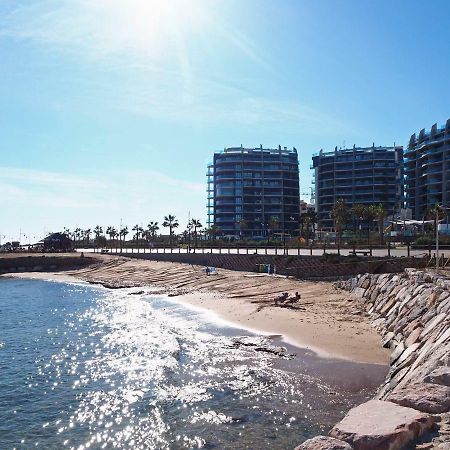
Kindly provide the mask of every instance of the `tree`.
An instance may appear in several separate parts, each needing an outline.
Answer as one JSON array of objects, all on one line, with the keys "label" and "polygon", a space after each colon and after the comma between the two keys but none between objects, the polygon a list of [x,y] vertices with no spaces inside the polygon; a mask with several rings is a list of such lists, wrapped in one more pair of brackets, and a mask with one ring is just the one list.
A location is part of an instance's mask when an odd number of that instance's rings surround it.
[{"label": "tree", "polygon": [[149,232],[151,237],[156,237],[156,234],[159,229],[158,222],[154,222],[152,221],[147,225],[147,229]]},{"label": "tree", "polygon": [[94,229],[93,231],[95,236],[95,245],[98,246],[99,244],[99,240],[100,236],[103,232],[103,230],[101,226],[97,225]]},{"label": "tree", "polygon": [[119,231],[119,240],[121,245],[120,246],[121,251],[122,249],[122,240],[124,244],[125,243],[125,239],[127,234],[129,234],[128,227],[126,226]]},{"label": "tree", "polygon": [[[358,230],[359,234],[359,240],[361,240],[361,226],[363,219],[364,221],[365,214],[366,206],[365,206],[361,204],[354,204],[351,209],[351,214],[353,218],[355,226]],[[354,229],[354,232],[356,232],[356,229]]]},{"label": "tree", "polygon": [[78,241],[78,245],[82,234],[82,232],[81,228],[77,227],[73,232],[73,234],[75,242],[75,248]]},{"label": "tree", "polygon": [[215,241],[220,232],[220,228],[216,225],[212,224],[214,225],[212,225],[204,230],[205,234],[205,239],[207,236],[207,239]]},{"label": "tree", "polygon": [[382,203],[380,203],[374,207],[374,213],[375,217],[373,217],[377,220],[378,224],[378,229],[380,237],[380,245],[383,245],[384,237],[384,224],[387,214],[385,207]]},{"label": "tree", "polygon": [[269,240],[271,235],[273,236],[273,232],[278,229],[279,229],[279,226],[280,222],[278,217],[276,216],[271,216],[268,223],[267,244],[268,245],[269,244]]},{"label": "tree", "polygon": [[136,246],[139,253],[139,239],[144,230],[137,224],[131,230],[135,232],[135,233],[133,237],[136,243]]},{"label": "tree", "polygon": [[178,227],[179,225],[178,221],[174,215],[168,215],[164,217],[163,227],[169,228],[170,238],[170,247],[173,248],[173,229]]},{"label": "tree", "polygon": [[443,219],[445,215],[445,212],[439,204],[436,204],[432,207],[430,207],[426,210],[425,215],[426,218],[433,221],[433,235],[435,238],[438,224],[437,222]]},{"label": "tree", "polygon": [[[302,214],[300,219],[302,232],[301,234],[306,236],[307,244],[309,243],[309,239],[311,234],[311,230],[314,234],[315,226],[317,223],[318,219],[317,214],[315,211],[307,211],[306,213]],[[306,233],[304,230],[306,227]]]},{"label": "tree", "polygon": [[88,248],[90,241],[91,229],[87,229],[83,231],[83,234],[86,240],[86,245]]},{"label": "tree", "polygon": [[370,234],[372,227],[373,222],[375,219],[377,215],[376,206],[374,205],[370,205],[366,207],[365,206],[363,218],[367,223],[367,241],[369,248],[370,246]]},{"label": "tree", "polygon": [[106,230],[106,234],[110,237],[110,246],[112,252],[113,243],[113,240],[117,233],[116,229],[112,226],[108,226]]},{"label": "tree", "polygon": [[330,216],[333,220],[335,225],[335,229],[337,234],[338,255],[340,255],[340,247],[342,234],[346,226],[350,216],[348,207],[346,205],[343,199],[338,199],[335,203],[331,211],[330,212]]},{"label": "tree", "polygon": [[197,248],[198,240],[197,230],[202,227],[200,220],[193,219],[192,218],[191,223],[193,230],[195,245]]},{"label": "tree", "polygon": [[242,239],[244,231],[248,228],[248,224],[246,220],[242,218],[237,222],[239,229],[239,235],[240,239]]}]

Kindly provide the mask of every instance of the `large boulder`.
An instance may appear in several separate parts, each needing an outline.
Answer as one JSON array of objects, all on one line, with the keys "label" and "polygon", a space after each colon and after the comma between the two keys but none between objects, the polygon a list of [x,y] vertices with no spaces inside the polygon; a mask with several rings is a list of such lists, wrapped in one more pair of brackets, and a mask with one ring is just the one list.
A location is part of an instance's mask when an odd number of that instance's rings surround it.
[{"label": "large boulder", "polygon": [[304,443],[294,449],[297,450],[352,450],[352,448],[349,444],[345,442],[331,437],[323,436],[318,436],[304,442]]},{"label": "large boulder", "polygon": [[356,450],[395,450],[404,448],[408,443],[417,438],[433,426],[434,418],[428,414],[424,414],[413,409],[400,406],[390,402],[375,400],[371,400],[352,409],[328,434],[332,437],[347,442]]},{"label": "large boulder", "polygon": [[450,411],[450,387],[441,384],[427,383],[412,383],[396,389],[388,395],[386,399],[392,402],[402,406],[413,408],[420,411],[435,414],[437,414]]},{"label": "large boulder", "polygon": [[444,366],[436,369],[426,376],[424,378],[424,382],[429,383],[442,384],[440,385],[450,386],[450,367],[446,366]]}]

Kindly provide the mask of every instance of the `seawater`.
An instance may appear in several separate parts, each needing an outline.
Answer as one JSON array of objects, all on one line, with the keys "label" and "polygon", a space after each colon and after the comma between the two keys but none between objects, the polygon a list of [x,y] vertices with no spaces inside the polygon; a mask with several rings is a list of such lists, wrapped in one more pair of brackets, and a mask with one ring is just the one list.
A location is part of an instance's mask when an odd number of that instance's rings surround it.
[{"label": "seawater", "polygon": [[[287,359],[266,351],[275,343],[239,329],[214,323],[208,316],[163,297],[128,289],[113,290],[82,284],[20,279],[0,278],[0,449],[183,449],[187,448],[224,449],[289,449],[311,436],[324,432],[354,404],[369,396],[378,382],[371,367],[320,359],[299,349],[288,348],[289,353],[297,352],[295,358]],[[334,383],[339,375],[336,370],[342,371],[345,383]]]}]

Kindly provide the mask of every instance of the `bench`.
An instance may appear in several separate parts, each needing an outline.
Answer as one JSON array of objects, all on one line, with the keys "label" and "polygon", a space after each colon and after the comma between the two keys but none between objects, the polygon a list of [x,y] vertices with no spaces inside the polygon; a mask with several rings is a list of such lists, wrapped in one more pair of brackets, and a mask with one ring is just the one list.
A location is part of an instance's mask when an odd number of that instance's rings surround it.
[{"label": "bench", "polygon": [[351,253],[356,256],[358,254],[360,254],[364,256],[368,256],[372,253],[370,251],[366,251],[360,250],[362,251],[355,251]]}]

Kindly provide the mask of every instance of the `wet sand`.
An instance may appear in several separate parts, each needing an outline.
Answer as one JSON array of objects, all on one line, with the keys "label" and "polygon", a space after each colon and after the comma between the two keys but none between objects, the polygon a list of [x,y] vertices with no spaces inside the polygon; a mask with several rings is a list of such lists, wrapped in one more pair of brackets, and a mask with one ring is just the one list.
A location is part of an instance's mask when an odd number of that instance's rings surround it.
[{"label": "wet sand", "polygon": [[[234,325],[264,334],[280,335],[289,343],[315,352],[320,356],[347,359],[355,362],[386,365],[389,361],[389,351],[381,347],[381,338],[370,325],[366,315],[352,295],[335,289],[330,282],[303,281],[281,276],[264,275],[219,269],[217,274],[208,276],[200,266],[166,262],[147,261],[99,254],[96,263],[87,268],[53,274],[45,273],[22,273],[15,276],[36,277],[47,279],[52,278],[68,281],[75,279],[102,284],[109,288],[132,287],[150,287],[195,307],[203,308]],[[290,307],[275,306],[273,300],[282,292],[289,292],[292,296],[297,290],[301,295],[300,302]]]}]

